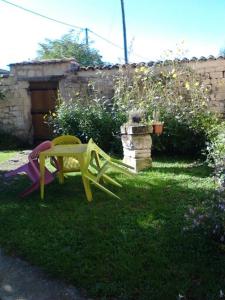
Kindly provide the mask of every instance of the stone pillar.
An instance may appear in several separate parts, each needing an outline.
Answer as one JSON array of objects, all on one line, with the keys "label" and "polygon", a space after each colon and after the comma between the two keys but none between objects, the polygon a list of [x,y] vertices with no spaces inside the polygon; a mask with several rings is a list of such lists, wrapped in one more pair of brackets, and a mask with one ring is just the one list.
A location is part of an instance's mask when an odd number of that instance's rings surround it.
[{"label": "stone pillar", "polygon": [[136,124],[138,125],[125,125],[121,126],[121,132],[122,136],[121,136],[123,147],[123,151],[124,155],[123,162],[133,167],[134,168],[134,172],[138,172],[144,169],[151,167],[152,163],[151,154],[151,150],[152,140],[150,134],[152,131],[152,126],[146,125]]}]

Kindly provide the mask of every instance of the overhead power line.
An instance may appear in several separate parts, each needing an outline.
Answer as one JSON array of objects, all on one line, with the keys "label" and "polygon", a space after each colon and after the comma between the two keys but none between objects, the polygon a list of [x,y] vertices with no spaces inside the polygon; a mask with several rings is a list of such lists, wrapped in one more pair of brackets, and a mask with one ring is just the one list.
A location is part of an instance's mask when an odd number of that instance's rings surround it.
[{"label": "overhead power line", "polygon": [[74,28],[78,29],[82,29],[83,30],[84,28],[71,24],[55,19],[39,13],[29,9],[23,7],[19,5],[13,3],[6,0],[1,0],[1,1],[6,3],[23,10],[27,12],[31,13],[40,17],[53,21],[58,23],[64,25]]},{"label": "overhead power line", "polygon": [[23,10],[27,12],[31,13],[37,16],[50,20],[63,25],[68,26],[72,28],[74,28],[91,32],[93,34],[103,40],[109,43],[114,46],[119,48],[123,50],[123,48],[107,39],[98,34],[91,30],[87,28],[83,28],[66,22],[56,19],[47,16],[39,13],[35,11],[28,9],[19,5],[18,5],[6,0],[0,0],[1,1],[6,3]]},{"label": "overhead power line", "polygon": [[[88,29],[88,32],[92,33],[92,34],[108,43],[114,46],[115,47],[119,48],[119,49],[124,51],[124,48],[116,44],[100,35],[96,33],[90,29]],[[134,56],[141,58],[145,60],[148,60],[148,58],[142,56],[136,53],[133,53]]]},{"label": "overhead power line", "polygon": [[[11,2],[6,0],[0,0],[1,1],[5,3],[20,9],[35,15],[46,19],[66,26],[84,31],[85,31],[86,37],[86,44],[88,41],[88,32],[89,32],[101,39],[110,44],[122,50],[124,50],[124,48],[116,44],[100,35],[93,31],[87,28],[83,28],[79,26],[62,21],[48,16],[44,15],[32,10],[28,9],[24,7]],[[139,57],[143,59],[147,59],[137,54],[133,53],[136,57]]]},{"label": "overhead power line", "polygon": [[93,31],[89,29],[88,30],[88,31],[101,39],[110,44],[122,50],[123,50],[123,47],[120,46],[114,43],[98,34]]}]

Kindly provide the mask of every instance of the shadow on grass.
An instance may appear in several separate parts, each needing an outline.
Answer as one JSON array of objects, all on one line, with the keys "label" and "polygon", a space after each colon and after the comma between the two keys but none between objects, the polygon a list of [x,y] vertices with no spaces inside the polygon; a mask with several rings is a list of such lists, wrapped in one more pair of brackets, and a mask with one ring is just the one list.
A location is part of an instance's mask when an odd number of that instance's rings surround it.
[{"label": "shadow on grass", "polygon": [[186,299],[217,299],[219,290],[223,289],[225,261],[223,256],[199,235],[183,234],[184,214],[189,204],[199,202],[208,197],[211,189],[204,186],[195,185],[195,178],[186,184],[174,178],[173,172],[170,177],[154,177],[151,172],[132,178],[123,177],[117,174],[112,174],[122,180],[123,189],[112,187],[112,191],[120,196],[122,200],[116,200],[93,187],[94,201],[89,204],[86,200],[81,179],[79,175],[67,177],[64,185],[60,185],[56,182],[46,187],[45,200],[41,202],[38,191],[23,200],[18,197],[19,192],[26,188],[29,183],[25,176],[20,176],[10,184],[5,185],[1,193],[0,210],[1,225],[0,230],[0,244],[10,252],[23,257],[35,264],[41,266],[51,274],[65,279],[78,287],[86,289],[90,295],[99,299],[138,299],[142,300],[177,299],[179,294],[185,295]]}]

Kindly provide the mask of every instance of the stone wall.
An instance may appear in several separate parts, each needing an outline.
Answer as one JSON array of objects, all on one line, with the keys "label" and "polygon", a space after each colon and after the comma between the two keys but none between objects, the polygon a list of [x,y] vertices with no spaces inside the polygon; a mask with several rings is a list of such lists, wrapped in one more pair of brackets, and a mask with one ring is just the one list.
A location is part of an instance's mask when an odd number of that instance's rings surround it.
[{"label": "stone wall", "polygon": [[225,116],[225,59],[221,57],[222,58],[216,59],[209,59],[193,61],[189,61],[187,64],[191,67],[197,72],[201,74],[206,84],[209,85],[212,91],[210,105],[210,109],[215,112],[217,112]]},{"label": "stone wall", "polygon": [[112,77],[119,69],[113,69],[111,70],[81,70],[72,73],[61,79],[59,83],[59,87],[60,93],[64,100],[69,100],[75,96],[79,93],[84,96],[88,95],[93,92],[92,86],[88,83],[93,83],[93,85],[100,93],[106,97],[111,98],[113,94],[113,84]]},{"label": "stone wall", "polygon": [[[101,70],[97,68],[79,68],[79,65],[73,59],[55,60],[40,62],[30,62],[14,64],[10,66],[10,73],[8,78],[0,78],[0,90],[6,90],[6,98],[0,101],[0,129],[16,135],[22,139],[28,141],[32,141],[31,99],[29,93],[29,81],[48,81],[53,79],[58,81],[60,93],[65,100],[71,99],[78,93],[85,95],[93,92],[87,82],[94,82],[96,88],[100,90],[100,94],[110,98],[113,94],[113,85],[112,76],[119,70],[117,65]],[[183,62],[201,74],[206,84],[210,86],[212,91],[210,109],[225,116],[225,58],[219,58],[217,59],[213,58],[207,59],[203,58],[198,60],[194,59],[190,60],[184,60]]]},{"label": "stone wall", "polygon": [[78,65],[74,59],[62,59],[64,60],[54,59],[56,60],[51,60],[39,61],[19,63],[11,64],[10,67],[10,75],[17,78],[17,80],[24,80],[28,81],[35,80],[51,79],[51,77],[59,77],[64,76],[68,73],[78,70],[79,65]]},{"label": "stone wall", "polygon": [[31,62],[19,63],[10,65],[10,73],[8,77],[6,76],[0,79],[0,89],[5,93],[5,98],[0,100],[0,130],[7,132],[16,136],[22,140],[31,143],[33,142],[33,135],[31,111],[31,100],[29,90],[29,81],[40,81],[59,80],[78,69],[78,64],[72,59],[66,59],[64,60],[54,60],[42,62]]},{"label": "stone wall", "polygon": [[[84,70],[80,70],[74,74],[69,74],[64,78],[60,82],[60,91],[62,95],[65,100],[72,98],[77,92],[81,91],[82,94],[88,93],[89,88],[88,86],[88,82],[94,82],[96,87],[101,91],[101,94],[107,97],[111,97],[113,94],[113,83],[112,78],[114,74],[118,71],[118,67],[112,68],[111,69],[95,70],[91,68]],[[201,75],[204,81],[210,88],[212,92],[211,96],[210,107],[211,110],[220,114],[225,117],[225,59],[221,58],[215,59],[208,59],[192,60],[184,61],[184,64],[192,68]]]},{"label": "stone wall", "polygon": [[30,142],[32,141],[32,131],[31,112],[30,114],[31,109],[31,105],[30,98],[27,91],[29,85],[27,81],[18,81],[13,77],[10,76],[9,78],[5,78],[1,79],[1,88],[4,92],[5,98],[0,100],[0,129],[4,131],[14,135],[25,141]]}]

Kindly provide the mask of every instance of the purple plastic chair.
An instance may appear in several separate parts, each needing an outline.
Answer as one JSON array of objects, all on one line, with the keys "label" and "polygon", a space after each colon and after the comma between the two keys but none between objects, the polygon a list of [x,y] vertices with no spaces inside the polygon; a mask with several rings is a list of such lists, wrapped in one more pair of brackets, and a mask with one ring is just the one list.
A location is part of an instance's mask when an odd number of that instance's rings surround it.
[{"label": "purple plastic chair", "polygon": [[[53,146],[52,145],[51,141],[45,141],[39,145],[35,148],[33,150],[28,156],[28,163],[25,164],[16,169],[9,172],[5,174],[5,177],[9,177],[17,175],[19,173],[26,173],[32,182],[32,185],[27,189],[20,194],[20,196],[24,197],[26,196],[35,190],[39,189],[40,183],[40,168],[38,158],[39,158],[39,154],[40,152],[51,148]],[[46,167],[45,170],[45,184],[49,184],[50,183],[54,180],[55,174],[58,170],[58,169],[53,173],[51,173]],[[56,165],[58,165],[57,161],[56,160]]]}]

